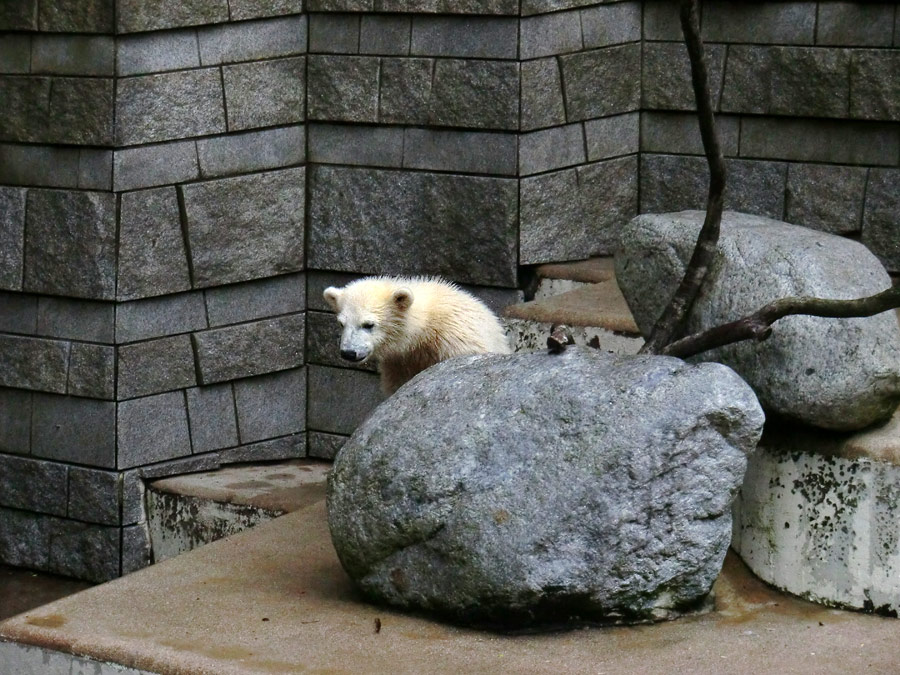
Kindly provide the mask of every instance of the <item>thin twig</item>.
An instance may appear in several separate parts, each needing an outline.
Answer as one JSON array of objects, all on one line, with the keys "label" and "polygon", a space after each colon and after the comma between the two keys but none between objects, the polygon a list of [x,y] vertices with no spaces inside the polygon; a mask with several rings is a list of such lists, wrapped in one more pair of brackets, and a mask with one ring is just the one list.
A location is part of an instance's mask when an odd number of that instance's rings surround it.
[{"label": "thin twig", "polygon": [[685,358],[732,343],[753,339],[761,342],[770,336],[774,322],[789,315],[803,315],[832,318],[847,318],[872,316],[900,306],[900,284],[877,294],[854,300],[839,300],[808,297],[787,297],[772,302],[742,318],[681,339],[662,348],[661,354]]},{"label": "thin twig", "polygon": [[710,181],[706,216],[684,276],[669,304],[657,321],[641,350],[642,353],[659,353],[682,330],[687,317],[701,288],[716,249],[722,216],[726,171],[716,129],[712,103],[709,91],[707,70],[699,27],[697,0],[682,0],[680,18],[691,65],[693,90],[696,102],[701,136],[710,171]]}]

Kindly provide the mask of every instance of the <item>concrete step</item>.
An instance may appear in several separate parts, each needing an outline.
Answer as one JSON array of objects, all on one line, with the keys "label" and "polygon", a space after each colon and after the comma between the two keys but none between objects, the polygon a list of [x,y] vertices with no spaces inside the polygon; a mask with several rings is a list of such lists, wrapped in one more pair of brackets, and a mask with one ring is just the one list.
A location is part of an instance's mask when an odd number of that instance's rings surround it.
[{"label": "concrete step", "polygon": [[896,673],[900,622],[881,617],[830,609],[781,595],[753,578],[736,558],[729,556],[715,588],[716,609],[708,614],[650,626],[594,628],[531,635],[500,635],[459,628],[364,603],[339,565],[328,532],[323,501],[267,523],[0,623],[0,673],[59,675],[80,672],[128,674],[231,675],[313,672],[360,673],[654,673],[746,673],[750,663],[756,673],[806,673],[839,672]]},{"label": "concrete step", "polygon": [[153,560],[159,562],[319,501],[324,497],[326,476],[332,464],[313,460],[292,460],[279,462],[235,465],[211,471],[188,474],[148,482],[146,496]]},{"label": "concrete step", "polygon": [[552,296],[508,307],[501,318],[517,351],[546,348],[546,341],[554,324],[564,324],[569,327],[577,344],[593,346],[616,354],[635,354],[643,344],[643,340],[614,277],[599,282],[583,284],[577,288]]},{"label": "concrete step", "polygon": [[538,266],[536,272],[538,283],[533,299],[538,300],[545,299],[592,284],[604,282],[614,278],[613,257],[598,257],[579,261],[562,263],[550,263]]}]

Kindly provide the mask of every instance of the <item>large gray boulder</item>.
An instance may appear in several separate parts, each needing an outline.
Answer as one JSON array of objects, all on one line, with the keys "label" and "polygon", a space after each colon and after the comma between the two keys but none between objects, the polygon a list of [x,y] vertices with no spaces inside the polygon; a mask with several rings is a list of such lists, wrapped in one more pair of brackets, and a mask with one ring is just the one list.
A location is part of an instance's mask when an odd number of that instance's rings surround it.
[{"label": "large gray boulder", "polygon": [[[815,426],[838,430],[854,430],[888,420],[900,401],[900,330],[894,311],[867,318],[836,319],[801,316],[787,317],[775,323],[771,337],[764,342],[746,341],[706,352],[692,360],[718,361],[732,367],[754,388],[763,406],[771,412]],[[862,245],[845,238],[757,216],[728,212],[723,216],[720,240],[706,283],[689,318],[686,332],[692,333],[740,318],[781,296],[811,296],[833,299],[852,299],[874,294],[891,287],[891,279],[877,258]],[[622,230],[616,256],[617,279],[642,334],[647,335],[680,281],[703,222],[703,211],[687,211],[678,213],[639,215]]]},{"label": "large gray boulder", "polygon": [[339,452],[328,484],[328,518],[334,544],[344,568],[369,598],[404,608],[429,611],[462,623],[510,626],[579,620],[636,622],[669,618],[703,603],[721,567],[731,534],[731,502],[743,480],[747,455],[755,448],[765,418],[751,390],[732,370],[718,364],[691,365],[672,357],[616,357],[593,350],[571,347],[559,356],[542,352],[465,357],[443,362],[418,375],[375,411]]}]

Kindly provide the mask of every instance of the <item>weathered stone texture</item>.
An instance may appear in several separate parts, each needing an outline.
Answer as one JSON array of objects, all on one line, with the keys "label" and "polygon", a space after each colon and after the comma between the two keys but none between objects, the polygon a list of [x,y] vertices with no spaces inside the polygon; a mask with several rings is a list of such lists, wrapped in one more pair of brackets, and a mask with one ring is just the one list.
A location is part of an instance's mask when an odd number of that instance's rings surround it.
[{"label": "weathered stone texture", "polygon": [[887,47],[891,45],[893,26],[892,21],[895,8],[894,3],[828,2],[820,2],[816,38],[816,44],[831,46],[856,46]]},{"label": "weathered stone texture", "polygon": [[118,350],[117,385],[117,396],[119,400],[195,386],[196,380],[194,357],[190,337],[185,334],[122,346]]},{"label": "weathered stone texture", "polygon": [[[705,154],[703,147],[696,115],[691,113],[661,112],[648,111],[641,114],[641,150],[645,152],[656,152],[701,155]],[[738,155],[739,127],[740,121],[738,116],[717,115],[716,122],[720,146],[725,157]]]},{"label": "weathered stone texture", "polygon": [[114,39],[110,36],[87,36],[38,34],[33,37],[32,44],[30,72],[35,73],[88,76],[110,76],[114,75],[115,51]]},{"label": "weathered stone texture", "polygon": [[[0,180],[3,184],[39,187],[74,188],[79,187],[79,166],[81,150],[90,150],[68,147],[10,144],[0,144]],[[108,189],[108,184],[96,186],[100,189]]]},{"label": "weathered stone texture", "polygon": [[125,76],[199,67],[200,64],[196,32],[192,30],[175,31],[121,36],[116,40],[116,71],[118,75]]},{"label": "weathered stone texture", "polygon": [[183,196],[194,284],[197,288],[264,277],[304,269],[305,168],[295,168],[180,186]]},{"label": "weathered stone texture", "polygon": [[118,144],[129,145],[169,140],[201,135],[226,132],[226,126],[221,82],[219,69],[209,68],[120,79],[117,84],[116,103],[116,140]]},{"label": "weathered stone texture", "polygon": [[68,366],[70,343],[59,341],[4,335],[0,335],[0,386],[15,387],[26,389],[59,393],[64,393]]},{"label": "weathered stone texture", "polygon": [[[426,273],[443,274],[462,282],[512,286],[516,284],[516,254],[517,186],[515,180],[509,179],[328,167],[312,169],[310,188],[310,266],[315,268],[378,274]],[[374,228],[371,223],[385,223],[385,227]]]},{"label": "weathered stone texture", "polygon": [[305,116],[305,57],[285,58],[224,67],[223,73],[228,124],[229,131],[302,122]]},{"label": "weathered stone texture", "polygon": [[234,398],[231,382],[221,385],[191,388],[186,391],[192,448],[194,453],[201,453],[238,445],[238,439]]},{"label": "weathered stone texture", "polygon": [[112,177],[113,155],[112,151],[87,148],[79,148],[79,155],[77,187],[84,189],[101,190],[110,190],[112,186]]},{"label": "weathered stone texture", "polygon": [[297,368],[275,374],[239,380],[234,385],[234,389],[240,437],[242,444],[302,432],[306,427],[306,368]]},{"label": "weathered stone texture", "polygon": [[22,454],[29,454],[31,449],[30,429],[32,413],[32,396],[31,392],[15,389],[0,388],[0,451],[5,453]]},{"label": "weathered stone texture", "polygon": [[197,143],[193,140],[167,143],[160,145],[141,146],[116,150],[113,155],[114,171],[113,190],[118,191],[125,191],[176,183],[196,179],[199,175]]},{"label": "weathered stone texture", "polygon": [[30,70],[32,36],[28,34],[12,34],[4,34],[4,39],[0,43],[0,73],[7,74],[28,74]]},{"label": "weathered stone texture", "polygon": [[197,149],[201,173],[204,178],[286,167],[303,163],[305,159],[305,126],[292,126],[283,128],[248,132],[197,140]]},{"label": "weathered stone texture", "polygon": [[48,557],[50,532],[46,524],[49,518],[21,511],[0,508],[0,554],[5,563],[9,565],[45,569],[48,564]]},{"label": "weathered stone texture", "polygon": [[69,469],[65,465],[43,461],[0,455],[0,506],[4,507],[62,516],[66,516],[66,483]]},{"label": "weathered stone texture", "polygon": [[584,48],[588,49],[623,43],[636,41],[641,38],[641,23],[642,7],[640,2],[631,1],[612,4],[603,4],[580,11]]},{"label": "weathered stone texture", "polygon": [[420,56],[459,57],[499,59],[516,59],[518,50],[519,27],[517,19],[486,17],[454,17],[450,16],[430,17],[417,16],[412,19],[410,54]]},{"label": "weathered stone texture", "polygon": [[[38,300],[37,296],[0,291],[0,331],[32,335],[36,333]],[[324,300],[320,301],[324,304]]]},{"label": "weathered stone texture", "polygon": [[364,54],[397,55],[408,55],[410,50],[411,20],[408,16],[392,16],[366,15],[361,18],[359,44],[359,53]]},{"label": "weathered stone texture", "polygon": [[118,457],[117,468],[124,469],[189,455],[191,451],[184,392],[176,391],[120,402],[118,406],[117,427]]},{"label": "weathered stone texture", "polygon": [[111,346],[77,342],[72,344],[70,352],[67,393],[71,395],[108,400],[115,399],[115,349]]},{"label": "weathered stone texture", "polygon": [[199,330],[207,327],[206,313],[202,292],[191,292],[171,296],[121,303],[116,308],[116,340],[117,344]]},{"label": "weathered stone texture", "polygon": [[[642,107],[652,109],[685,110],[694,110],[695,106],[690,73],[690,66],[686,48],[683,43],[660,43],[648,42],[643,44],[642,85]],[[721,45],[705,45],[704,49],[707,61],[710,91],[714,110],[718,110],[722,79],[725,67],[726,48]]]},{"label": "weathered stone texture", "polygon": [[401,167],[403,163],[404,140],[405,130],[398,126],[342,125],[312,124],[309,127],[309,161],[319,163],[347,164],[374,167]]},{"label": "weathered stone texture", "polygon": [[18,2],[4,2],[0,7],[0,30],[37,30],[37,18],[38,4],[37,0],[22,0]]},{"label": "weathered stone texture", "polygon": [[331,434],[320,432],[308,432],[308,453],[309,457],[329,460],[334,460],[339,450],[347,440],[346,436]]},{"label": "weathered stone texture", "polygon": [[111,193],[44,190],[30,190],[28,194],[25,245],[24,289],[28,291],[100,299],[113,299],[115,295],[116,238],[115,196]]},{"label": "weathered stone texture", "polygon": [[548,58],[521,63],[521,130],[527,130],[563,124],[566,120],[561,80],[557,58]]},{"label": "weathered stone texture", "polygon": [[114,339],[114,304],[110,302],[99,302],[42,296],[38,299],[36,333],[40,335],[83,341],[98,342],[112,345]]},{"label": "weathered stone texture", "polygon": [[373,373],[349,369],[318,366],[308,366],[308,416],[307,425],[309,429],[340,434],[351,434],[356,428],[385,397],[380,389],[378,376]]},{"label": "weathered stone texture", "polygon": [[23,268],[26,191],[21,189],[0,187],[0,289],[13,290],[22,290]]},{"label": "weathered stone texture", "polygon": [[796,163],[788,167],[785,221],[836,234],[844,234],[860,231],[867,170],[863,167],[834,166]]},{"label": "weathered stone texture", "polygon": [[521,180],[520,195],[520,264],[532,264],[558,260],[579,259],[593,255],[610,253],[617,236],[617,229],[637,214],[637,157],[624,157]]},{"label": "weathered stone texture", "polygon": [[211,327],[237,323],[279,315],[304,311],[306,307],[305,278],[303,274],[291,274],[247,283],[211,288],[205,291],[207,313]]},{"label": "weathered stone texture", "polygon": [[583,124],[577,123],[519,135],[519,174],[523,176],[544,172],[584,163],[586,159],[586,151]]},{"label": "weathered stone texture", "polygon": [[319,119],[331,121],[377,122],[378,111],[379,60],[370,58],[342,56],[326,56],[310,55],[308,59],[308,114],[310,119]]},{"label": "weathered stone texture", "polygon": [[307,26],[305,16],[295,16],[259,21],[234,23],[199,29],[198,34],[201,64],[206,66],[243,61],[248,61],[306,53]]},{"label": "weathered stone texture", "polygon": [[900,121],[900,52],[880,50],[854,50],[850,68],[852,85],[850,105],[850,115],[855,118]]},{"label": "weathered stone texture", "polygon": [[192,335],[197,358],[200,384],[209,384],[302,366],[304,361],[304,344],[305,322],[303,313],[196,333]]},{"label": "weathered stone texture", "polygon": [[51,87],[46,129],[39,140],[58,143],[92,145],[110,145],[113,140],[113,80],[109,78],[54,78]]},{"label": "weathered stone texture", "polygon": [[360,16],[356,14],[312,14],[309,18],[309,53],[355,54],[359,52],[360,26]]},{"label": "weathered stone texture", "polygon": [[118,0],[116,19],[118,31],[123,33],[147,31],[228,21],[228,0],[187,0],[172,3],[167,0]]},{"label": "weathered stone texture", "polygon": [[[701,33],[703,39],[712,42],[733,42],[791,44],[812,44],[816,27],[817,3],[812,1],[791,2],[704,2]],[[823,6],[830,2],[823,2]]]},{"label": "weathered stone texture", "polygon": [[191,286],[186,253],[181,227],[177,195],[174,186],[150,190],[126,193],[121,196],[117,296],[121,301],[188,290]]},{"label": "weathered stone texture", "polygon": [[583,120],[636,110],[640,107],[641,89],[641,56],[640,45],[635,44],[607,48],[560,57],[564,86],[567,117],[569,121]]},{"label": "weathered stone texture", "polygon": [[763,47],[742,45],[730,47],[724,85],[721,97],[721,110],[725,112],[824,117],[845,117],[849,109],[850,81],[850,54],[849,50],[791,47]]},{"label": "weathered stone texture", "polygon": [[232,20],[239,21],[255,18],[291,14],[299,14],[303,9],[302,0],[229,0],[229,7]]},{"label": "weathered stone texture", "polygon": [[878,256],[887,269],[893,272],[900,272],[900,207],[900,170],[870,169],[865,200],[862,239],[863,243]]},{"label": "weathered stone texture", "polygon": [[85,465],[114,469],[116,458],[116,403],[76,397],[34,393],[33,397],[32,438],[32,452],[33,456]]},{"label": "weathered stone texture", "polygon": [[69,472],[68,497],[68,517],[92,523],[108,525],[118,525],[120,521],[121,479],[119,473],[74,467],[70,467]]},{"label": "weathered stone texture", "polygon": [[403,166],[409,168],[451,171],[465,173],[483,173],[499,175],[516,175],[517,141],[516,135],[503,133],[407,128],[404,133],[403,150]]},{"label": "weathered stone texture", "polygon": [[112,33],[114,29],[114,0],[53,0],[49,2],[45,0],[39,3],[38,22],[40,31],[57,32],[84,33]]},{"label": "weathered stone texture", "polygon": [[99,583],[107,581],[119,576],[120,566],[120,529],[116,527],[109,527],[83,523],[70,520],[54,519],[51,525],[48,568],[60,574]]},{"label": "weathered stone texture", "polygon": [[153,563],[152,544],[146,522],[133,525],[121,529],[121,572],[123,576],[147,567]]},{"label": "weathered stone texture", "polygon": [[4,103],[4,113],[0,118],[0,140],[27,142],[35,142],[40,140],[42,134],[46,134],[46,123],[50,92],[50,77],[20,77],[0,76],[0,98]]}]

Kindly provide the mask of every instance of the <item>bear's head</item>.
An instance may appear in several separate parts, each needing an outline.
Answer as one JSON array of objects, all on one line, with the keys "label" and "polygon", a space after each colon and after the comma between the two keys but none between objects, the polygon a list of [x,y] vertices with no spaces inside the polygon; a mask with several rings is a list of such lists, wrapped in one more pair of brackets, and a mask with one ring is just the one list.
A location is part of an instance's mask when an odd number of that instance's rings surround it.
[{"label": "bear's head", "polygon": [[329,287],[323,293],[324,298],[337,314],[337,318],[343,329],[340,345],[340,354],[343,359],[353,362],[361,362],[371,358],[378,358],[392,351],[403,340],[406,315],[414,299],[412,290],[391,280],[380,278],[358,280],[342,288]]}]

